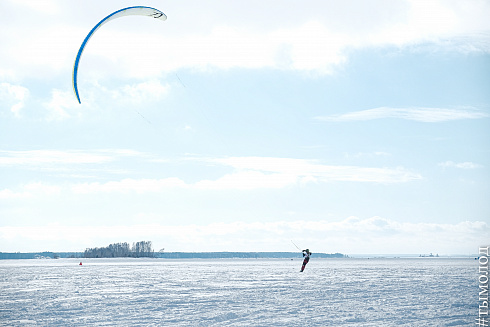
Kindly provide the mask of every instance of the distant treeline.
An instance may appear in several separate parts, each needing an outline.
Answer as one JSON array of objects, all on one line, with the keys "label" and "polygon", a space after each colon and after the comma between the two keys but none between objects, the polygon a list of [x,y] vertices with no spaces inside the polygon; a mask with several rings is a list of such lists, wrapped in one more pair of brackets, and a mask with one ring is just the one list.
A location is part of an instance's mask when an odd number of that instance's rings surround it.
[{"label": "distant treeline", "polygon": [[127,242],[110,244],[108,247],[92,248],[88,248],[84,251],[83,257],[88,258],[102,258],[125,257],[154,257],[154,252],[152,248],[152,241],[142,241],[134,243],[131,248]]},{"label": "distant treeline", "polygon": [[[151,242],[146,242],[146,247],[142,246],[142,242],[137,242],[131,247],[126,243],[120,243],[112,244],[107,247],[88,249],[84,252],[60,252],[56,253],[52,252],[24,253],[8,253],[0,252],[0,259],[41,259],[45,258],[49,259],[66,258],[101,258],[124,257],[149,257],[171,259],[232,259],[236,258],[247,259],[269,258],[274,259],[289,259],[302,258],[301,253],[297,252],[154,252],[151,248]],[[329,254],[325,253],[313,253],[311,258],[348,258],[348,256],[340,253]]]},{"label": "distant treeline", "polygon": [[50,252],[46,251],[44,252],[22,253],[18,252],[14,253],[10,253],[0,252],[0,259],[47,259],[70,258],[78,258],[82,256],[82,252]]}]

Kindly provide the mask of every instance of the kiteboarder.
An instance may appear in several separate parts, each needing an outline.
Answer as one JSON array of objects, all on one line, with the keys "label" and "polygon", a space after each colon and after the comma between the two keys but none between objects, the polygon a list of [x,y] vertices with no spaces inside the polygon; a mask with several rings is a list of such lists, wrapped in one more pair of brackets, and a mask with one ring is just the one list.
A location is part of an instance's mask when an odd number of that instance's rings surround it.
[{"label": "kiteboarder", "polygon": [[310,256],[312,253],[308,250],[310,249],[305,249],[307,250],[302,250],[302,254],[304,258],[300,273],[301,272],[303,272],[307,263],[309,262]]}]

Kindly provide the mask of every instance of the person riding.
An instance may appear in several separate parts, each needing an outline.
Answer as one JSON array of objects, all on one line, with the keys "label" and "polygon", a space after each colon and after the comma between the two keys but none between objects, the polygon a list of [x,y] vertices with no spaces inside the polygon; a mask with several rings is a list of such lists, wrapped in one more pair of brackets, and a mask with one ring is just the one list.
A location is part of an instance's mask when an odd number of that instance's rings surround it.
[{"label": "person riding", "polygon": [[304,258],[300,273],[301,272],[303,272],[307,263],[309,262],[310,256],[312,253],[308,250],[310,249],[305,249],[307,250],[302,250],[302,254]]}]

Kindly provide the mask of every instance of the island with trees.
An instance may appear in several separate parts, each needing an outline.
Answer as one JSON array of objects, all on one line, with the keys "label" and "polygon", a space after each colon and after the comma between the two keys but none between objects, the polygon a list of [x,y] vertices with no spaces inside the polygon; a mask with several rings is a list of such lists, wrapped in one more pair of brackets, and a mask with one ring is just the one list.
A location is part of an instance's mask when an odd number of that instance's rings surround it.
[{"label": "island with trees", "polygon": [[[22,253],[18,252],[12,253],[0,252],[0,259],[47,259],[70,258],[151,258],[176,259],[252,259],[266,258],[287,259],[302,258],[301,252],[166,252],[162,249],[156,253],[153,249],[151,241],[139,241],[131,245],[126,242],[109,244],[108,246],[104,247],[87,248],[84,252],[51,252],[47,251],[32,253]],[[348,256],[340,253],[312,253],[315,258],[348,258]]]}]

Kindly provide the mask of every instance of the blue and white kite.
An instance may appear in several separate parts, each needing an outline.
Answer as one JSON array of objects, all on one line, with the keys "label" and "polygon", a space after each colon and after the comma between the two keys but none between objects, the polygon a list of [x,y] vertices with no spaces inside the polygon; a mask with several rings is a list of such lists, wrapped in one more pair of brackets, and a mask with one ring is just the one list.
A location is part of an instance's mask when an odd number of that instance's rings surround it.
[{"label": "blue and white kite", "polygon": [[135,6],[118,10],[109,15],[100,21],[88,34],[84,40],[79,50],[75,60],[73,71],[72,79],[74,91],[78,101],[81,105],[81,102],[78,90],[77,81],[78,68],[80,61],[81,55],[89,40],[96,31],[103,25],[111,20],[121,17],[131,15],[139,15],[146,16],[158,19],[163,21],[167,19],[166,15],[162,12],[154,8],[142,6]]}]

